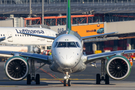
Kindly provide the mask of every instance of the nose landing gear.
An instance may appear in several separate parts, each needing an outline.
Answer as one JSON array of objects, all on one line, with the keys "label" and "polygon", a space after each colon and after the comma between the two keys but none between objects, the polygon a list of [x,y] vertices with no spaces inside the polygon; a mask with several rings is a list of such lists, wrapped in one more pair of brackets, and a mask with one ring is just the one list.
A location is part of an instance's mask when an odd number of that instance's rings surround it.
[{"label": "nose landing gear", "polygon": [[64,86],[71,86],[71,83],[69,77],[70,79],[70,74],[69,76],[67,71],[66,74],[64,78],[64,83],[63,81]]}]

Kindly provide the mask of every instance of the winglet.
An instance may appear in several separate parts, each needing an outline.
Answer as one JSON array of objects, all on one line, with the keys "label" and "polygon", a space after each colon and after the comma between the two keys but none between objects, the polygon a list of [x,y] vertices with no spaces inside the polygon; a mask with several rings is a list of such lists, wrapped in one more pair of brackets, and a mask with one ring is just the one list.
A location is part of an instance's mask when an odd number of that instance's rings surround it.
[{"label": "winglet", "polygon": [[70,0],[67,0],[67,17],[66,20],[67,18],[66,30],[68,31],[68,35],[70,33],[71,29],[71,18],[70,5]]}]

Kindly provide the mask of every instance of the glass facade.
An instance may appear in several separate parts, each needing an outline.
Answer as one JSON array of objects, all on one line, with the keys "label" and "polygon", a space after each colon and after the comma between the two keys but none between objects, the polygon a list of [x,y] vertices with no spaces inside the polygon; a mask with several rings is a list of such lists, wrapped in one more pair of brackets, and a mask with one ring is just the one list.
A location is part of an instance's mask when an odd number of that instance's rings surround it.
[{"label": "glass facade", "polygon": [[[0,20],[3,20],[10,16],[10,14],[14,14],[14,17],[23,17],[25,18],[29,16],[29,4],[30,0],[0,0],[1,8]],[[80,24],[89,23],[106,22],[111,22],[124,21],[135,20],[135,13],[109,13],[109,12],[105,14],[97,13],[93,13],[94,15],[94,17],[88,17],[88,21],[87,22],[86,17],[82,17],[74,18],[73,17],[72,24]],[[101,5],[102,3],[104,4],[111,5],[113,6],[114,4],[112,3],[118,3],[118,5],[123,5],[123,4],[128,3],[126,4],[130,3],[130,4],[135,2],[135,0],[71,0],[72,5],[75,7],[74,9],[78,8],[74,6],[80,5],[84,4],[83,3],[87,5],[92,4],[96,6],[97,5]],[[63,15],[61,16],[65,15],[65,13],[61,13],[63,11],[60,9],[62,11],[57,10],[54,9],[57,7],[54,7],[56,3],[59,7],[59,5],[66,5],[67,1],[68,0],[44,0],[44,2],[48,8],[45,7],[46,12],[47,11],[49,11],[44,14],[45,18],[47,16],[59,16],[59,14]],[[42,0],[31,0],[33,6],[32,8],[32,12],[33,16],[31,17],[35,17],[34,14],[37,17],[41,17],[41,8],[39,8],[40,5],[41,7]],[[44,23],[45,24],[50,26],[61,25],[65,25],[66,23],[66,18],[61,18],[57,19],[57,22],[56,19],[46,19]],[[40,24],[42,23],[38,20],[32,20],[32,24]],[[75,12],[77,13],[72,13],[72,15],[81,15],[84,13],[80,12],[82,13]],[[108,6],[105,8],[110,8],[110,10],[114,8]],[[84,7],[84,11],[86,8],[89,12],[89,7],[85,8]],[[26,21],[27,25],[29,25],[29,21]],[[100,11],[100,7],[99,10],[95,9],[95,11]],[[47,13],[49,12],[55,12],[57,13]],[[115,11],[116,10],[117,12],[117,8],[113,10]],[[128,6],[128,7],[132,8],[129,6]],[[16,4],[18,5],[13,5]],[[67,9],[62,9],[65,10]],[[120,3],[124,3],[122,4]],[[48,5],[50,4],[50,6]],[[51,6],[53,7],[49,7]],[[120,6],[122,7],[124,6]],[[102,9],[104,9],[103,7]],[[121,10],[120,8],[119,10]],[[60,11],[58,12],[56,11]],[[38,10],[37,8],[38,7]],[[5,9],[2,9],[3,8]],[[106,10],[107,12],[107,9]]]},{"label": "glass facade", "polygon": [[[94,42],[97,46],[97,50],[101,50],[103,52],[110,50],[111,51],[123,50],[127,50],[127,46],[128,44],[127,43],[127,39],[123,39],[125,40],[112,40],[108,41]],[[90,43],[84,43],[84,45],[86,49],[86,54],[93,54],[94,53],[92,47],[93,42],[88,42]],[[134,43],[135,45],[134,41],[135,43],[135,39],[131,39],[131,45],[133,50],[135,48]]]},{"label": "glass facade", "polygon": [[[111,22],[126,21],[135,20],[135,14],[127,14],[126,13],[124,14],[125,13],[121,14],[116,13],[118,14],[112,13],[108,14],[96,14],[92,17],[88,17],[88,21],[87,23],[87,18],[85,17],[76,17],[72,18],[72,24],[80,24],[91,23],[106,22]],[[44,22],[46,23],[43,23],[49,26],[64,25],[66,25],[66,18],[58,18],[57,20],[55,19],[45,19]],[[42,23],[38,20],[32,20],[32,24],[40,24]],[[29,21],[28,19],[26,27],[28,24],[29,26]]]},{"label": "glass facade", "polygon": [[[133,2],[131,3],[135,2],[135,0],[71,0],[72,3],[120,3],[129,2],[127,3]],[[0,4],[29,4],[30,0],[0,0]],[[68,1],[66,0],[44,0],[45,5],[46,4],[59,3],[60,4],[61,3],[65,3]],[[32,4],[41,4],[42,2],[42,0],[31,0]]]}]

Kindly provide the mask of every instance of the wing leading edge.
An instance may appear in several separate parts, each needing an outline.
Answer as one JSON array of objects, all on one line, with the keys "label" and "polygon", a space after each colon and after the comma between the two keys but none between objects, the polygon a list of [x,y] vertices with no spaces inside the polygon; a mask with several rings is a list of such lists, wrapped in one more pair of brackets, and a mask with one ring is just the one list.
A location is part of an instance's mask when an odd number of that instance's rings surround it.
[{"label": "wing leading edge", "polygon": [[112,32],[110,33],[106,33],[97,35],[87,36],[81,38],[82,40],[85,39],[97,37],[102,36],[113,34],[119,33],[117,32]]},{"label": "wing leading edge", "polygon": [[132,53],[135,53],[135,49],[131,50],[122,50],[118,51],[106,52],[97,54],[87,55],[87,61],[84,63],[88,64],[87,63],[99,60],[106,59],[104,58],[116,55],[120,55]]},{"label": "wing leading edge", "polygon": [[0,54],[15,55],[18,55],[23,57],[32,58],[30,59],[40,60],[49,64],[52,63],[48,60],[49,56],[37,54],[29,53],[22,52],[8,51],[0,51]]},{"label": "wing leading edge", "polygon": [[27,33],[22,33],[20,34],[32,35],[33,36],[45,38],[52,39],[54,40],[56,37],[50,36],[40,35]]}]

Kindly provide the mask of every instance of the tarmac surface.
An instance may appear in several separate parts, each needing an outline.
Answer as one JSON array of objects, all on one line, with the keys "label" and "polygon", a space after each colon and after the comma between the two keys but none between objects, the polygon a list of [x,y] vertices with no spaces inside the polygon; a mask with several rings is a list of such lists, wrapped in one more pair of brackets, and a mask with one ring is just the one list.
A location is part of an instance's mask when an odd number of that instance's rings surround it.
[{"label": "tarmac surface", "polygon": [[[27,85],[26,83],[26,79],[25,79],[21,81],[13,81],[9,80],[7,76],[5,75],[4,66],[4,62],[0,62],[0,90],[47,90],[45,89],[50,90],[69,90],[69,89],[72,90],[89,90],[87,89],[92,90],[135,90],[135,65],[132,66],[131,72],[129,76],[126,79],[118,81],[110,79],[110,84],[106,86],[103,80],[100,85],[95,84],[96,82],[96,74],[99,73],[100,73],[100,62],[97,63],[97,68],[90,66],[92,65],[87,65],[87,69],[82,72],[71,74],[69,75],[71,75],[70,80],[71,78],[71,84],[70,88],[69,86],[64,87],[62,82],[63,80],[64,75],[60,73],[54,72],[50,70],[48,65],[44,66],[43,68],[38,70],[36,73],[39,73],[41,78],[40,81],[41,79],[40,85],[36,85],[34,81],[33,80],[31,85]],[[39,67],[39,64],[36,64],[36,68]],[[134,62],[135,64],[135,61]]]}]

